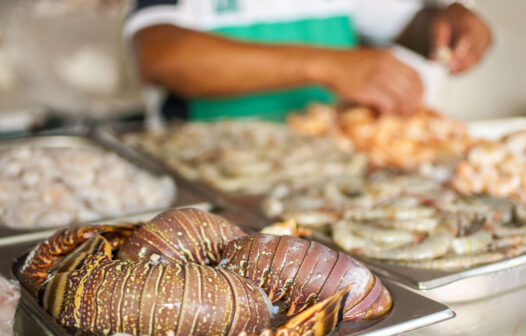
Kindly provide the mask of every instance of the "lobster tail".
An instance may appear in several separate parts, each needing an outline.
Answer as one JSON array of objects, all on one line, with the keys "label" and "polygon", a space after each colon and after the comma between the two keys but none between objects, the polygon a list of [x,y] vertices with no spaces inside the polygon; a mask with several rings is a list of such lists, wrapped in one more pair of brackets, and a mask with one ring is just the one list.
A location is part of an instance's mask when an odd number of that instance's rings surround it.
[{"label": "lobster tail", "polygon": [[324,300],[317,303],[311,307],[303,311],[277,330],[276,336],[298,336],[308,334],[315,336],[320,336],[327,335],[334,330],[342,319],[345,306],[346,298],[352,285],[353,284],[349,284],[344,288],[332,296]]},{"label": "lobster tail", "polygon": [[[320,302],[305,310],[298,315],[289,320],[286,324],[278,328],[275,334],[270,328],[263,331],[257,336],[300,336],[305,335],[320,336],[327,335],[335,329],[343,317],[343,312],[347,295],[352,285],[351,283],[334,295]],[[245,330],[237,336],[250,336]]]},{"label": "lobster tail", "polygon": [[19,272],[19,278],[23,285],[34,295],[36,295],[52,271],[63,258],[82,244],[89,239],[101,233],[115,233],[115,238],[129,236],[136,227],[130,226],[87,226],[78,228],[80,227],[59,230],[49,238],[36,245],[28,254]]},{"label": "lobster tail", "polygon": [[210,267],[191,263],[183,265],[175,263],[127,262],[112,259],[100,254],[89,256],[81,269],[70,272],[57,274],[51,281],[45,296],[50,301],[53,295],[60,297],[60,303],[51,311],[64,326],[103,335],[122,333],[138,335],[236,335],[244,329],[254,333],[268,326],[270,318],[265,295],[256,287],[251,286],[247,281],[238,275],[222,269],[216,270]]},{"label": "lobster tail", "polygon": [[122,260],[132,261],[146,260],[159,257],[163,260],[181,262],[194,262],[204,265],[213,264],[219,262],[220,254],[227,241],[245,233],[239,228],[221,217],[198,209],[188,208],[184,209],[165,211],[138,229],[123,246],[120,250],[118,255]]},{"label": "lobster tail", "polygon": [[[389,294],[383,287],[380,281],[365,267],[346,254],[334,251],[318,243],[290,236],[277,236],[261,234],[254,234],[241,237],[228,243],[224,250],[222,264],[228,269],[242,276],[251,280],[257,285],[263,288],[273,302],[281,300],[289,305],[288,316],[292,316],[304,310],[311,304],[328,298],[340,291],[348,285],[352,284],[345,302],[345,318],[359,319],[375,316],[390,309],[391,301]],[[358,316],[353,308],[359,304],[360,309],[371,312]]]}]

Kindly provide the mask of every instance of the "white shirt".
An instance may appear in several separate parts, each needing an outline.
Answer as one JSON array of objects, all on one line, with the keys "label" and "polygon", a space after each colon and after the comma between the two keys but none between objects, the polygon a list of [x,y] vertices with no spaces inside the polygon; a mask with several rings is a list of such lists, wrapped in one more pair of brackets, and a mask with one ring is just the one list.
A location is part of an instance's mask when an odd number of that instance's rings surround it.
[{"label": "white shirt", "polygon": [[309,18],[322,18],[344,13],[352,17],[355,27],[363,38],[370,43],[382,44],[387,43],[397,37],[415,15],[423,6],[423,0],[157,0],[153,1],[137,0],[137,9],[130,16],[125,27],[125,36],[130,37],[142,29],[159,24],[171,24],[194,30],[207,31],[223,27],[288,21]]}]

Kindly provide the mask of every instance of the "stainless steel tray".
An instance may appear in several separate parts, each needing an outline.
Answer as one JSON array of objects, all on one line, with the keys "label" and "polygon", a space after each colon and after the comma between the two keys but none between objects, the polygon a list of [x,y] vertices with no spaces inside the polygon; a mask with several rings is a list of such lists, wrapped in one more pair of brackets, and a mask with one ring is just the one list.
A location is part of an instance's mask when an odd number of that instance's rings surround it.
[{"label": "stainless steel tray", "polygon": [[[111,145],[102,141],[99,141],[87,134],[75,134],[50,135],[13,138],[0,141],[0,153],[22,145],[41,148],[72,148],[101,147],[109,151],[115,152]],[[21,230],[0,226],[0,245],[13,244],[18,242],[17,236],[21,235],[25,235],[29,232],[45,231],[49,231],[48,228]],[[176,197],[173,206],[205,202],[204,198],[190,189],[178,186],[176,182]],[[132,164],[156,176],[164,175],[171,176],[167,172],[157,165],[153,164],[147,160],[142,161],[137,158],[129,157],[122,155],[121,156]]]},{"label": "stainless steel tray", "polygon": [[[473,268],[468,270],[451,272],[418,269],[399,266],[391,263],[354,256],[380,275],[398,282],[412,289],[421,291],[424,295],[442,302],[464,302],[494,295],[520,287],[525,283],[520,279],[526,277],[526,255],[519,257],[488,265]],[[260,205],[264,195],[239,195],[226,193],[199,182],[188,181],[158,159],[150,158],[171,172],[179,185],[189,184],[193,188],[197,189],[218,204],[225,208],[251,218],[254,220],[252,228],[259,229],[273,222],[262,213]],[[113,144],[118,151],[139,157],[146,161],[150,155],[127,145],[122,142],[122,136],[128,132],[143,130],[141,124],[133,123],[117,123],[105,125],[97,130],[98,136]],[[335,249],[339,249],[327,236],[315,234],[313,238]]]},{"label": "stainless steel tray", "polygon": [[97,139],[111,145],[115,150],[123,155],[136,158],[141,161],[148,161],[154,163],[167,171],[169,171],[179,186],[186,186],[199,193],[216,205],[234,212],[239,212],[252,219],[251,224],[251,228],[256,229],[261,229],[269,224],[269,220],[265,218],[260,206],[264,195],[251,195],[236,193],[228,193],[208,185],[199,181],[191,181],[182,176],[176,171],[161,160],[137,148],[132,147],[126,144],[122,140],[122,136],[131,132],[139,132],[144,130],[143,123],[133,122],[117,122],[105,124],[97,128],[94,133]]},{"label": "stainless steel tray", "polygon": [[[389,280],[381,279],[392,294],[394,302],[393,309],[383,318],[377,321],[359,324],[344,323],[332,334],[337,336],[350,335],[369,335],[380,336],[397,335],[440,322],[454,317],[454,313],[446,306],[402,287]],[[22,295],[16,321],[24,321],[15,325],[19,336],[39,334],[60,335],[71,335],[53,319],[36,301],[26,290],[22,288]],[[19,258],[41,237],[29,242],[11,247],[0,247],[0,252],[6,257],[0,261],[0,273],[13,277],[23,258]],[[250,219],[234,213],[219,211],[218,214],[229,219],[244,228]],[[136,216],[130,216],[117,219],[114,223],[149,219],[154,216],[156,212],[149,212]],[[32,324],[32,328],[27,330],[27,322]],[[109,222],[103,221],[98,224]],[[31,318],[30,322],[25,321]]]},{"label": "stainless steel tray", "polygon": [[[359,260],[376,273],[384,277],[395,281],[412,290],[417,291],[429,298],[445,303],[466,302],[498,295],[526,285],[526,255],[521,256],[502,261],[465,270],[450,272],[411,268],[353,255],[355,259]],[[315,232],[311,238],[337,250],[342,250],[330,238],[323,234]]]}]

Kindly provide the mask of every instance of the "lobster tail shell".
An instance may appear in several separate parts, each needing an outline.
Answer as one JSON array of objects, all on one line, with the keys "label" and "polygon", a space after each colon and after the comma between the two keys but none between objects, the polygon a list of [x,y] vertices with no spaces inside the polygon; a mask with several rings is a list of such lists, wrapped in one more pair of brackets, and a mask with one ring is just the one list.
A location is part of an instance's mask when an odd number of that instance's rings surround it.
[{"label": "lobster tail shell", "polygon": [[19,272],[19,278],[23,285],[34,295],[36,295],[50,274],[53,268],[67,255],[89,239],[101,233],[114,233],[116,238],[128,236],[136,228],[132,226],[87,226],[85,227],[77,227],[59,230],[49,238],[36,245],[28,254]]},{"label": "lobster tail shell", "polygon": [[[318,243],[290,236],[277,236],[262,234],[255,234],[241,237],[228,243],[223,254],[222,264],[228,269],[241,275],[253,281],[257,285],[262,287],[273,302],[281,300],[289,305],[288,316],[294,315],[302,311],[313,303],[327,299],[350,284],[352,284],[345,302],[345,311],[353,311],[353,316],[345,315],[357,319],[359,314],[352,308],[361,303],[359,312],[371,310],[370,314],[360,315],[360,318],[371,317],[390,310],[391,302],[389,294],[383,287],[380,281],[365,267],[346,254],[334,251]],[[384,305],[376,304],[381,301]]]},{"label": "lobster tail shell", "polygon": [[194,262],[204,265],[219,263],[220,254],[227,241],[233,238],[245,234],[242,230],[221,217],[198,209],[189,208],[187,209],[165,211],[138,229],[123,246],[120,250],[118,256],[124,261],[137,261],[160,257],[165,260],[180,262]]},{"label": "lobster tail shell", "polygon": [[270,319],[265,296],[258,288],[250,285],[245,279],[229,271],[191,263],[186,264],[141,262],[128,263],[119,260],[113,261],[106,256],[98,254],[89,257],[80,269],[67,273],[60,273],[52,280],[48,289],[56,288],[63,291],[62,306],[57,315],[58,321],[63,325],[102,335],[106,335],[120,332],[135,335],[236,335],[243,330],[254,333],[267,327]]}]

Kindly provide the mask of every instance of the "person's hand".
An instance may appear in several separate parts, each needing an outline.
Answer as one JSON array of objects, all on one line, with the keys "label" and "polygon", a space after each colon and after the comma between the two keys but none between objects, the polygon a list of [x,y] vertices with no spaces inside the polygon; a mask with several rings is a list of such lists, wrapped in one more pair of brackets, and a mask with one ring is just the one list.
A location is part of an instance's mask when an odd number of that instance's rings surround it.
[{"label": "person's hand", "polygon": [[371,107],[381,114],[410,114],[416,111],[421,104],[423,92],[423,85],[417,72],[413,69],[396,58],[387,50],[373,49],[358,49],[339,53],[330,54],[326,61],[327,66],[323,69],[324,83],[340,96],[342,100]]},{"label": "person's hand", "polygon": [[468,70],[480,61],[492,43],[492,35],[491,30],[487,24],[477,15],[459,4],[453,4],[439,14],[434,21],[432,29],[432,58],[448,63],[449,68],[452,73],[459,73]]}]

